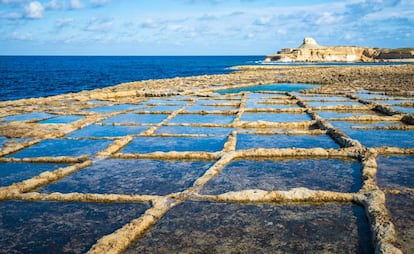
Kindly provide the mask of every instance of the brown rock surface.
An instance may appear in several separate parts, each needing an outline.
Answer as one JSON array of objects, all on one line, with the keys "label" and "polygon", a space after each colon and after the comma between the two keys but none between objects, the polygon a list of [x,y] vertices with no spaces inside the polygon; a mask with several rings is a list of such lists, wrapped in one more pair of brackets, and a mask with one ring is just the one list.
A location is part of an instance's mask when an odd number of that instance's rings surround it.
[{"label": "brown rock surface", "polygon": [[[396,193],[406,189],[381,190],[376,183],[377,156],[401,154],[414,155],[414,148],[385,147],[367,148],[356,139],[351,138],[344,132],[319,115],[317,107],[310,106],[309,97],[341,97],[362,104],[357,106],[333,106],[332,110],[340,110],[354,112],[370,110],[380,112],[384,116],[347,117],[348,120],[412,123],[412,115],[392,111],[386,106],[359,99],[358,90],[367,89],[365,96],[369,93],[395,95],[394,99],[405,95],[408,107],[412,105],[409,101],[413,96],[414,86],[414,65],[396,66],[287,67],[265,66],[244,66],[230,74],[132,82],[97,90],[44,98],[0,102],[0,118],[24,113],[44,112],[79,115],[82,119],[69,124],[39,124],[34,120],[8,122],[0,119],[0,135],[9,139],[0,150],[0,162],[7,163],[17,162],[44,163],[74,163],[52,171],[47,171],[28,179],[0,188],[0,201],[28,201],[39,203],[44,201],[102,203],[151,203],[151,207],[144,213],[111,233],[101,237],[90,249],[89,253],[122,253],[150,231],[164,215],[182,202],[195,201],[222,203],[262,203],[287,205],[300,207],[339,203],[348,206],[357,206],[365,210],[373,236],[373,244],[378,253],[400,253],[393,221],[388,214],[384,192]],[[282,160],[302,159],[341,158],[357,160],[361,163],[362,187],[355,193],[336,192],[299,187],[283,191],[277,186],[270,190],[244,188],[240,191],[221,193],[217,195],[204,195],[199,192],[209,181],[221,174],[233,160],[248,158],[258,159],[275,158]],[[42,187],[62,180],[81,171],[88,172],[88,168],[101,160],[151,159],[156,160],[191,160],[211,162],[211,166],[182,191],[164,196],[149,195],[142,193],[131,195],[116,193],[71,192],[67,193],[54,192],[50,193],[37,192]],[[105,99],[104,106],[114,106],[126,103],[145,107],[144,114],[161,114],[148,111],[148,99],[164,101],[163,105],[169,105],[170,95],[181,95],[179,109],[172,110],[165,119],[156,124],[150,125],[134,134],[126,134],[119,137],[99,137],[113,141],[106,148],[90,156],[15,158],[6,156],[36,144],[45,139],[62,138],[67,134],[93,126],[97,127],[122,126],[122,122],[114,124],[101,122],[111,117],[132,113],[141,109],[116,109],[111,112],[92,113],[87,110],[102,105],[89,102],[94,99]],[[156,132],[162,127],[222,128],[233,128],[222,148],[215,152],[182,151],[157,151],[149,153],[125,153],[121,150],[137,137],[205,137],[207,134],[175,134]],[[317,146],[309,148],[267,148],[237,149],[237,137],[247,133],[269,135],[329,135],[341,148],[323,148]],[[294,109],[245,108],[250,95],[248,91],[233,96],[216,94],[221,89],[258,85],[270,83],[301,83],[320,84],[321,86],[301,93],[263,92],[267,97],[260,106],[276,104],[294,105]],[[209,106],[231,105],[235,107],[226,114],[235,116],[232,123],[180,123],[170,126],[168,121],[200,101],[207,101]],[[309,121],[291,122],[242,121],[244,112],[251,114],[259,112],[274,113],[301,113],[310,115]],[[404,125],[396,125],[392,128],[412,129]],[[191,113],[203,115],[208,113],[201,111]],[[18,143],[17,138],[29,138]],[[137,122],[130,127],[142,126]],[[213,110],[215,116],[220,113]],[[304,215],[297,212],[298,217]],[[99,138],[92,135],[91,139]]]},{"label": "brown rock surface", "polygon": [[321,46],[312,38],[305,38],[302,45],[297,48],[287,48],[280,50],[277,54],[269,55],[265,58],[265,62],[270,62],[274,61],[283,62],[364,62],[387,61],[413,59],[414,55],[411,49],[383,49],[354,46]]}]

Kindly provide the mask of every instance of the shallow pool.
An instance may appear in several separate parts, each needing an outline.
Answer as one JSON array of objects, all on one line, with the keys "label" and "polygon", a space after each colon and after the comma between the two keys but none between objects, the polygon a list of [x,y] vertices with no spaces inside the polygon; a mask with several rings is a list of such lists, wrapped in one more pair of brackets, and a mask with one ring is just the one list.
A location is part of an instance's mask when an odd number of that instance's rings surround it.
[{"label": "shallow pool", "polygon": [[311,96],[307,95],[300,95],[301,98],[306,101],[349,101],[349,99],[348,97],[340,96],[328,96],[315,95]]},{"label": "shallow pool", "polygon": [[177,110],[183,107],[182,105],[157,105],[155,106],[149,106],[137,111],[141,111],[158,112],[172,112]]},{"label": "shallow pool", "polygon": [[232,123],[235,117],[234,115],[209,114],[179,114],[169,121],[168,122],[168,123],[181,124],[185,123],[190,124],[228,124]]},{"label": "shallow pool", "polygon": [[246,87],[229,89],[220,90],[216,91],[220,94],[226,94],[244,92],[248,92],[269,91],[276,91],[291,92],[309,89],[318,87],[318,85],[303,84],[293,83],[276,83],[274,84],[270,84],[251,86]]},{"label": "shallow pool", "polygon": [[238,107],[224,106],[217,106],[199,105],[194,105],[186,107],[185,111],[187,112],[191,112],[212,111],[231,111],[238,110]]},{"label": "shallow pool", "polygon": [[374,253],[369,226],[363,207],[352,205],[329,204],[320,206],[258,205],[186,201],[181,204],[172,208],[136,243],[129,248],[126,253],[229,253],[230,249],[232,253],[286,253]]},{"label": "shallow pool", "polygon": [[281,134],[269,135],[247,134],[237,134],[237,142],[236,149],[242,149],[265,148],[319,148],[339,148],[338,144],[337,144],[327,135],[287,135]]},{"label": "shallow pool", "polygon": [[378,167],[376,176],[377,184],[382,188],[414,188],[414,156],[380,156],[376,158]]},{"label": "shallow pool", "polygon": [[0,136],[0,149],[2,147],[7,143],[9,139],[6,137]]},{"label": "shallow pool", "polygon": [[122,114],[111,117],[103,121],[103,123],[109,124],[113,123],[130,124],[157,124],[161,122],[169,116],[165,114],[145,114],[129,113],[125,113],[127,114]]},{"label": "shallow pool", "polygon": [[346,106],[344,107],[351,106],[363,106],[363,104],[358,102],[359,101],[354,101],[348,100],[350,101],[324,101],[326,102],[318,101],[310,101],[308,102],[309,106],[314,107],[335,107]]},{"label": "shallow pool", "polygon": [[342,118],[356,116],[371,115],[375,116],[379,116],[383,115],[372,110],[360,110],[358,111],[317,111],[318,114],[323,118],[328,118],[326,119],[333,118]]},{"label": "shallow pool", "polygon": [[390,216],[394,224],[396,232],[396,236],[398,244],[401,248],[404,253],[414,253],[414,195],[407,193],[400,195],[386,195],[386,206],[389,211]]},{"label": "shallow pool", "polygon": [[71,115],[67,115],[65,116],[61,116],[50,118],[46,120],[40,121],[37,123],[42,124],[68,124],[79,120],[83,118],[82,116]]},{"label": "shallow pool", "polygon": [[29,179],[42,173],[48,171],[53,171],[53,170],[67,166],[67,164],[52,164],[30,163],[26,163],[14,162],[12,163],[0,162],[0,186],[6,186],[25,180]]},{"label": "shallow pool", "polygon": [[109,159],[98,161],[93,165],[77,172],[59,181],[40,190],[40,192],[46,193],[59,192],[63,193],[76,192],[82,193],[121,194],[162,195],[183,191],[191,186],[193,182],[203,174],[212,164],[212,162],[196,162],[174,161],[148,160],[125,160]]},{"label": "shallow pool", "polygon": [[92,108],[84,111],[91,112],[104,113],[108,113],[117,111],[121,111],[135,109],[139,109],[144,107],[142,105],[128,104],[117,104],[119,105],[107,106]]},{"label": "shallow pool", "polygon": [[405,148],[414,148],[414,144],[413,140],[414,130],[365,130],[347,129],[343,129],[344,132],[352,138],[358,140],[363,145],[370,147],[380,147],[385,146]]},{"label": "shallow pool", "polygon": [[127,135],[139,135],[142,131],[147,130],[150,126],[126,126],[104,125],[90,125],[82,129],[75,131],[65,137],[72,138],[102,138],[106,137],[110,138],[126,136]]},{"label": "shallow pool", "polygon": [[195,134],[216,135],[228,135],[234,130],[231,128],[209,127],[205,127],[185,126],[163,126],[156,130],[157,135],[158,134]]},{"label": "shallow pool", "polygon": [[55,115],[54,115],[42,112],[34,112],[32,113],[22,114],[18,115],[3,117],[3,120],[8,121],[30,121],[47,119],[53,117],[57,116]]},{"label": "shallow pool", "polygon": [[308,114],[304,113],[300,114],[284,113],[244,113],[241,118],[241,121],[246,121],[253,122],[258,121],[279,122],[293,122],[308,121],[312,120],[310,116]]},{"label": "shallow pool", "polygon": [[105,149],[112,141],[110,140],[76,140],[54,139],[44,140],[39,143],[15,153],[14,153],[6,157],[21,158],[31,158],[35,157],[56,156],[76,156],[87,155],[91,156],[101,150]]},{"label": "shallow pool", "polygon": [[99,204],[68,202],[30,202],[6,201],[0,203],[0,229],[1,233],[0,242],[0,248],[2,253],[86,253],[98,239],[117,230],[127,223],[143,214],[150,205],[137,203],[127,204]]},{"label": "shallow pool", "polygon": [[211,152],[219,151],[223,149],[226,137],[134,137],[136,138],[123,149],[120,151],[123,153],[142,153],[165,152],[175,151],[179,152],[192,151]]},{"label": "shallow pool", "polygon": [[[278,160],[242,160],[234,161],[223,169],[218,176],[215,177],[206,184],[201,191],[204,194],[219,194],[232,191],[239,191],[249,189],[258,189],[270,191],[277,190],[287,190],[299,187],[304,187],[315,190],[322,190],[342,192],[357,192],[361,187],[361,166],[359,162],[349,160],[345,161],[338,159],[295,159],[286,161]],[[336,180],[341,179],[341,181]]]},{"label": "shallow pool", "polygon": [[404,107],[396,106],[392,106],[393,109],[400,112],[408,114],[414,114],[414,108],[410,107]]}]

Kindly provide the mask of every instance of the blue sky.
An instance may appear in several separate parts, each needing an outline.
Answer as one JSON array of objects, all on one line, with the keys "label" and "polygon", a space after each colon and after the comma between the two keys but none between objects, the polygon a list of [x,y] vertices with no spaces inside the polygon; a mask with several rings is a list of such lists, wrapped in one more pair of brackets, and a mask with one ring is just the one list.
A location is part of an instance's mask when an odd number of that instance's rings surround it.
[{"label": "blue sky", "polygon": [[321,45],[358,45],[374,47],[414,47],[414,0],[348,0],[342,1],[326,0],[307,1],[301,0],[282,1],[270,0],[36,0],[0,0],[0,55],[264,55],[273,53],[282,48],[299,46],[304,37],[314,37]]}]

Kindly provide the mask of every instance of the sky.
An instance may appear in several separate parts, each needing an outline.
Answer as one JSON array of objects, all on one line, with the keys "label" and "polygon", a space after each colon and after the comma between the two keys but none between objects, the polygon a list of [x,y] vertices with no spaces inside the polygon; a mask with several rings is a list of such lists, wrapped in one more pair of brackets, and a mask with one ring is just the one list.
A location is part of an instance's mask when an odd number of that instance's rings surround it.
[{"label": "sky", "polygon": [[304,37],[313,37],[320,45],[353,45],[385,48],[414,47],[414,0],[317,0],[313,1],[297,0],[284,1],[272,0],[36,0],[0,0],[0,55],[265,55],[274,53],[282,48],[298,47],[302,42]]}]

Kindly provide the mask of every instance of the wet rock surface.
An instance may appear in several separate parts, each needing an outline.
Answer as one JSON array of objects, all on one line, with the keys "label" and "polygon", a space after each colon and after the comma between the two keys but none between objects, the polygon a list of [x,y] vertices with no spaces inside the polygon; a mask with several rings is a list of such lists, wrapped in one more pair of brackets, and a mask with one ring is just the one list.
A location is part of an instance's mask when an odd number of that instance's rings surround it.
[{"label": "wet rock surface", "polygon": [[397,246],[401,248],[404,253],[412,253],[414,250],[414,234],[412,230],[414,225],[413,221],[414,221],[413,215],[414,213],[413,209],[414,205],[414,197],[413,192],[409,194],[395,195],[387,195],[387,208],[389,209],[391,217],[395,225],[397,233],[398,241]]},{"label": "wet rock surface", "polygon": [[[413,109],[414,70],[412,66],[333,67],[243,67],[231,74],[133,82],[108,88],[43,98],[0,102],[0,176],[4,176],[0,186],[0,228],[1,232],[0,249],[10,253],[26,252],[31,249],[40,253],[49,246],[49,253],[155,253],[229,253],[233,251],[247,253],[292,253],[298,252],[327,253],[412,253],[413,220],[409,214],[412,203],[413,116],[408,113]],[[295,84],[280,84],[284,82],[314,84],[318,86]]]},{"label": "wet rock surface", "polygon": [[372,253],[373,249],[369,235],[369,227],[362,208],[350,205],[337,205],[331,204],[320,206],[280,206],[261,204],[256,205],[246,204],[233,204],[202,202],[187,201],[173,208],[162,218],[134,245],[129,248],[125,253],[268,253]]}]

